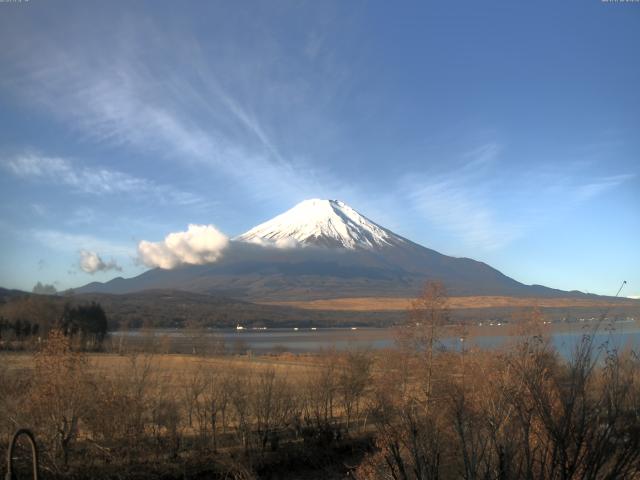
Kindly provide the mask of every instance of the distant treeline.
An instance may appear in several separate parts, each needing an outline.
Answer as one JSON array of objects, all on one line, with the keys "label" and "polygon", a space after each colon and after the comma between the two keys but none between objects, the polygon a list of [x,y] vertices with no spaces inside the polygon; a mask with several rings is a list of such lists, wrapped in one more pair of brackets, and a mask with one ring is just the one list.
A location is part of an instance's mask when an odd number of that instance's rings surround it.
[{"label": "distant treeline", "polygon": [[40,331],[40,326],[37,322],[32,324],[30,320],[23,320],[19,318],[14,321],[7,320],[1,317],[0,318],[0,339],[14,338],[18,340],[38,336]]},{"label": "distant treeline", "polygon": [[[107,316],[108,331],[127,329],[152,328],[233,328],[238,324],[248,327],[319,327],[362,326],[385,327],[405,323],[408,311],[319,311],[273,305],[263,305],[226,297],[177,291],[145,291],[136,293],[119,295],[91,294],[57,296],[51,295],[15,294],[10,297],[0,297],[0,317],[10,322],[12,329],[19,318],[18,331],[26,332],[25,322],[39,325],[36,336],[42,336],[42,327],[47,327],[52,321],[61,317],[66,304],[73,306],[99,303]],[[454,309],[449,313],[452,323],[506,322],[517,322],[523,312],[522,307],[503,307],[499,308]],[[547,320],[571,322],[584,318],[599,317],[602,312],[600,307],[574,307],[560,308],[539,308]],[[612,319],[623,319],[630,317],[640,318],[640,306],[621,304],[607,313]]]},{"label": "distant treeline", "polygon": [[42,325],[62,315],[65,304],[73,305],[100,304],[107,316],[108,330],[151,328],[232,328],[239,324],[247,326],[284,327],[337,326],[352,325],[385,326],[404,321],[407,312],[330,312],[312,311],[272,305],[263,305],[230,298],[175,291],[150,291],[133,294],[117,295],[89,294],[60,296],[24,294],[6,298],[4,305],[0,296],[0,316],[14,322],[17,318]]},{"label": "distant treeline", "polygon": [[83,347],[91,348],[99,346],[106,336],[108,329],[108,321],[104,310],[100,304],[95,302],[74,305],[61,298],[38,296],[25,296],[13,299],[0,307],[0,340],[4,343],[15,341],[29,341],[44,337],[53,329],[61,331],[64,335],[76,339]]}]

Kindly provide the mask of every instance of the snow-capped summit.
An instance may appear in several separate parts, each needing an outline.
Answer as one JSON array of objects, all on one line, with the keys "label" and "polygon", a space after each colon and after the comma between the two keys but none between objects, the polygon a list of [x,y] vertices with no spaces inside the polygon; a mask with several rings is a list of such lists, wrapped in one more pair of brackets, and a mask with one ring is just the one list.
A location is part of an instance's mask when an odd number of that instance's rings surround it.
[{"label": "snow-capped summit", "polygon": [[312,199],[303,201],[287,211],[235,238],[235,240],[240,241],[261,243],[265,242],[274,244],[278,246],[286,246],[291,244],[312,245],[328,247],[339,247],[353,250],[358,249],[373,249],[388,246],[405,244],[406,240],[390,231],[371,221],[343,202],[336,200]]}]

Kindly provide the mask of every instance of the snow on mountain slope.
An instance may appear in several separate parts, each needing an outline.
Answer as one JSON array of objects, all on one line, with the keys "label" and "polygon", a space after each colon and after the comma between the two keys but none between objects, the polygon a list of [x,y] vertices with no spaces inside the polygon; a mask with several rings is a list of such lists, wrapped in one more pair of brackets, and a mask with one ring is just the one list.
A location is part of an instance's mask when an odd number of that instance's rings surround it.
[{"label": "snow on mountain slope", "polygon": [[276,246],[292,246],[296,244],[346,248],[351,250],[362,249],[371,250],[388,246],[404,245],[407,241],[368,219],[346,204],[337,200],[310,199],[302,202],[285,212],[233,239],[239,241],[258,243],[270,243]]}]

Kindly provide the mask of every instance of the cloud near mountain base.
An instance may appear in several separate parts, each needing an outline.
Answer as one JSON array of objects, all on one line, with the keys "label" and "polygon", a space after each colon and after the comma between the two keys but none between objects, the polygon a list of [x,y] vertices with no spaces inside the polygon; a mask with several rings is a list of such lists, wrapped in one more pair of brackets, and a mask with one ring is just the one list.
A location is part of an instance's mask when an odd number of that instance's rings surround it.
[{"label": "cloud near mountain base", "polygon": [[113,270],[118,271],[122,271],[122,269],[115,260],[112,259],[106,262],[102,259],[98,253],[81,249],[80,254],[80,268],[85,272],[91,274],[101,271],[108,271]]},{"label": "cloud near mountain base", "polygon": [[151,242],[143,240],[138,245],[138,257],[143,264],[149,267],[158,267],[164,269],[172,269],[185,264],[198,265],[215,262],[221,257],[223,250],[230,244],[227,236],[218,230],[212,225],[199,225],[189,224],[187,231],[170,233],[162,242]]},{"label": "cloud near mountain base", "polygon": [[55,286],[51,284],[43,284],[42,282],[38,281],[36,285],[33,287],[32,292],[36,294],[47,295],[54,295],[58,292]]},{"label": "cloud near mountain base", "polygon": [[292,237],[287,237],[274,240],[270,240],[258,237],[254,237],[246,240],[238,240],[243,242],[267,248],[287,249],[300,248],[305,246]]}]

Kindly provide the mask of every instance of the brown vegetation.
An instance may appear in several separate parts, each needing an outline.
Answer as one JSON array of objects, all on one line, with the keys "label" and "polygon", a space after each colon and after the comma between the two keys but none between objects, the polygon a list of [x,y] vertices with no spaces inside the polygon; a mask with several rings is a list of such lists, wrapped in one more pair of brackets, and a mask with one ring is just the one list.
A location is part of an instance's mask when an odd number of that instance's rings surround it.
[{"label": "brown vegetation", "polygon": [[86,354],[73,349],[68,337],[54,329],[35,354],[2,354],[0,365],[0,445],[5,449],[12,431],[19,427],[31,427],[43,449],[43,471],[48,477],[89,478],[339,478],[412,480],[423,479],[591,479],[638,478],[640,471],[640,360],[634,352],[622,352],[593,345],[593,335],[586,335],[568,362],[559,357],[548,341],[542,316],[534,310],[521,325],[521,335],[504,351],[476,351],[465,348],[468,333],[460,329],[460,349],[444,351],[440,342],[451,304],[440,284],[430,284],[412,305],[408,323],[400,332],[397,349],[381,352],[329,352],[303,357],[206,356],[206,350],[194,346],[194,355],[182,356],[145,352],[127,352],[125,347],[119,354]]},{"label": "brown vegetation", "polygon": [[[529,307],[563,308],[570,307],[597,307],[604,308],[625,305],[638,306],[638,301],[633,299],[589,298],[554,298],[532,297],[482,296],[459,296],[449,298],[449,309],[456,309],[495,308],[508,307],[524,308]],[[286,306],[310,310],[337,311],[402,311],[410,307],[414,299],[406,297],[354,297],[350,298],[336,298],[300,301],[283,301],[261,302],[266,305],[275,305]]]}]

